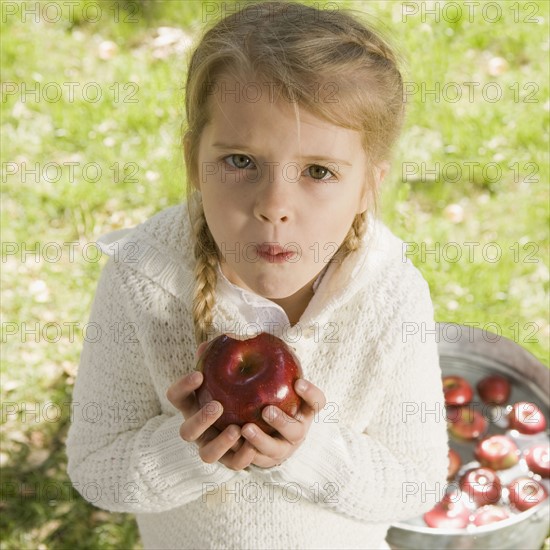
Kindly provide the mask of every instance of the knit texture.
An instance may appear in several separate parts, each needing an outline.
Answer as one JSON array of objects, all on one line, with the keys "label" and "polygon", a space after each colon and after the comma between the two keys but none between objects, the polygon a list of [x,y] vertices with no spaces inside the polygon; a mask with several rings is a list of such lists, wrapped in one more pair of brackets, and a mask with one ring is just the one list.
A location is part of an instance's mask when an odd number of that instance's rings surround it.
[{"label": "knit texture", "polygon": [[370,222],[361,247],[342,262],[330,264],[320,277],[314,295],[296,326],[290,328],[284,311],[277,304],[233,285],[219,275],[213,327],[220,332],[268,329],[291,344],[301,361],[304,375],[325,393],[328,404],[316,417],[304,442],[291,457],[277,467],[266,469],[252,466],[238,473],[218,463],[203,464],[195,444],[186,442],[178,436],[183,417],[166,398],[167,387],[195,368],[192,305],[194,260],[186,204],[168,208],[135,228],[106,236],[100,246],[111,256],[101,274],[90,317],[100,336],[84,342],[73,398],[75,411],[67,440],[68,473],[76,489],[95,506],[108,510],[135,514],[145,548],[380,548],[390,524],[425,512],[434,505],[446,482],[448,445],[438,353],[432,304],[427,283],[409,260],[403,257],[402,244],[379,220]]}]

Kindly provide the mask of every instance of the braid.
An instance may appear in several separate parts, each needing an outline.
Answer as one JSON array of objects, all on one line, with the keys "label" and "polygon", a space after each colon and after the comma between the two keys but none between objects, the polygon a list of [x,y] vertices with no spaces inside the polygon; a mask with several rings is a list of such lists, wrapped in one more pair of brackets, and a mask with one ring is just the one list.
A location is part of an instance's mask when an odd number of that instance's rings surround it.
[{"label": "braid", "polygon": [[341,261],[352,252],[358,249],[365,233],[367,225],[366,220],[367,213],[365,212],[356,215],[348,233],[345,238],[340,247],[339,252],[342,256]]},{"label": "braid", "polygon": [[217,281],[217,267],[219,260],[219,254],[205,217],[203,208],[193,224],[195,240],[194,253],[196,262],[194,271],[195,277],[195,286],[192,311],[195,331],[195,337],[197,345],[208,340],[208,329],[212,327],[213,315],[212,310],[215,303],[215,292]]},{"label": "braid", "polygon": [[359,248],[367,230],[367,226],[368,216],[376,216],[378,209],[378,187],[374,182],[375,175],[373,170],[369,170],[367,174],[367,179],[369,183],[366,190],[368,194],[369,200],[367,210],[356,215],[348,232],[344,240],[341,244],[334,258],[336,262],[341,262],[350,254]]}]

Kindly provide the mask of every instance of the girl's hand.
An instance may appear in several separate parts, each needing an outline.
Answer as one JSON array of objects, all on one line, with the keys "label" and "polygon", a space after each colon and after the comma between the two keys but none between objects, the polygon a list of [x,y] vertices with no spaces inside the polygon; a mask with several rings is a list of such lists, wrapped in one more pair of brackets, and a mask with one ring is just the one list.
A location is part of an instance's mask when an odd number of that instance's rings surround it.
[{"label": "girl's hand", "polygon": [[290,417],[277,407],[273,406],[265,407],[262,413],[263,419],[280,433],[272,436],[268,435],[256,425],[251,423],[244,425],[241,430],[242,436],[258,451],[251,463],[259,467],[269,468],[280,464],[294,453],[304,441],[312,423],[316,412],[324,408],[326,399],[322,391],[310,382],[300,378],[295,384],[295,390],[304,401],[295,418]]},{"label": "girl's hand", "polygon": [[[221,416],[223,409],[218,401],[209,402],[200,410],[194,392],[202,384],[203,376],[201,372],[194,372],[183,377],[171,386],[167,391],[167,399],[177,408],[181,411],[185,419],[180,428],[180,435],[185,441],[196,443],[199,448],[199,456],[205,463],[213,463],[218,461],[233,470],[241,470],[249,466],[256,455],[256,451],[251,444],[241,438],[241,430],[239,426],[233,425],[228,426],[221,432],[211,425]],[[204,349],[202,343],[197,352],[197,358]]]}]

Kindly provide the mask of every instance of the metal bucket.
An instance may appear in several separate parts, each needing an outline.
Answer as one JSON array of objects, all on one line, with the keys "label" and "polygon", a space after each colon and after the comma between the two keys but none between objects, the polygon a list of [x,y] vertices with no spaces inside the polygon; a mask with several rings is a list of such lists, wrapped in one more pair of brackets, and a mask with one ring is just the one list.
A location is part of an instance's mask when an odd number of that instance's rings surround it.
[{"label": "metal bucket", "polygon": [[[550,370],[518,344],[501,336],[471,327],[450,323],[438,323],[440,362],[443,376],[458,375],[467,379],[474,386],[482,378],[491,374],[503,374],[513,382],[509,402],[526,401],[537,404],[549,421],[550,395]],[[480,527],[475,527],[459,530],[428,528],[421,517],[393,524],[389,530],[386,541],[393,550],[410,549],[493,549],[497,550],[540,549],[549,531],[550,515],[550,498],[534,507],[502,521]],[[460,444],[450,440],[451,445],[461,456],[463,462],[472,461],[472,444]],[[489,434],[498,432],[497,427],[491,424]],[[550,490],[550,480],[542,480],[546,488]],[[542,433],[539,437],[547,442],[548,434]],[[516,441],[521,449],[521,441]],[[526,439],[523,446],[528,444]]]}]

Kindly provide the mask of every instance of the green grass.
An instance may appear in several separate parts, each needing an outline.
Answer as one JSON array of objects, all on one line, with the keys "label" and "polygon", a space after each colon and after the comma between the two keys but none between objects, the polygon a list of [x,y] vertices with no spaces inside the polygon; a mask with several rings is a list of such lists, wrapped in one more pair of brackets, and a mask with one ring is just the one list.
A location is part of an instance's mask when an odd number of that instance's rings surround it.
[{"label": "green grass", "polygon": [[[184,197],[185,180],[179,138],[188,50],[158,58],[151,44],[159,27],[181,27],[192,42],[203,27],[201,1],[101,2],[103,18],[95,24],[83,16],[82,1],[71,18],[66,15],[58,22],[22,20],[20,16],[7,17],[2,30],[2,275],[2,371],[3,429],[1,436],[2,496],[0,500],[2,548],[141,548],[134,518],[101,511],[82,500],[68,485],[64,447],[69,418],[68,406],[82,342],[82,328],[87,320],[96,282],[104,262],[84,246],[109,230],[134,225]],[[493,24],[475,12],[474,21],[434,21],[434,16],[413,15],[404,20],[402,2],[341,2],[369,13],[385,26],[407,61],[404,80],[419,92],[408,95],[408,117],[391,171],[382,190],[381,215],[395,233],[410,244],[408,255],[430,283],[437,320],[479,326],[515,340],[543,362],[549,364],[548,283],[548,3],[540,2],[520,3],[515,13],[510,2],[498,2],[503,17]],[[60,101],[35,100],[32,94],[10,94],[8,83],[55,92],[55,82],[64,91]],[[419,93],[423,82],[427,91],[454,82],[466,97],[455,103]],[[21,336],[24,322],[27,330],[53,322],[63,329],[58,342],[54,330]],[[489,59],[504,57],[508,68],[496,77],[486,72]],[[37,163],[63,165],[62,175],[42,171],[37,179],[31,172]],[[117,45],[117,54],[106,60],[98,56],[99,46],[109,40]],[[480,94],[487,84],[502,91],[502,99],[491,103]],[[464,220],[453,223],[444,209],[451,204],[461,205]],[[101,89],[101,98],[93,103],[81,95],[85,84],[90,92]],[[468,101],[466,82],[478,82],[473,102]],[[46,261],[57,252],[46,243],[58,243],[62,251],[59,261]],[[25,405],[40,407],[38,416],[21,414]],[[76,82],[74,101],[69,101],[67,82]],[[447,243],[458,243],[463,258],[455,262],[456,247]],[[49,401],[59,405],[58,414],[46,405]],[[11,243],[19,247],[17,255],[9,254]],[[69,258],[69,242],[74,243],[74,258]],[[466,162],[478,163],[469,175]],[[497,250],[502,254],[498,261],[489,261]],[[453,166],[461,168],[461,177],[454,177]],[[69,323],[76,323],[74,335],[69,332]],[[72,176],[67,163],[76,163]],[[497,165],[502,176],[492,176]]]}]

